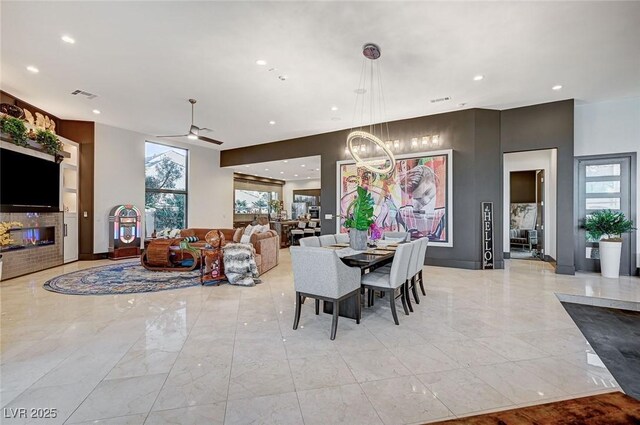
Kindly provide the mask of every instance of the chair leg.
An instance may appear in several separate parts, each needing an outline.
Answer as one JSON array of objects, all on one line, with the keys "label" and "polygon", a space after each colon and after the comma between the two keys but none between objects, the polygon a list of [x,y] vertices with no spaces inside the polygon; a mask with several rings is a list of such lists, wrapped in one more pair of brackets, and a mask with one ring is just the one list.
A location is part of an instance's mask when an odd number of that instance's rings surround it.
[{"label": "chair leg", "polygon": [[410,312],[414,312],[410,298],[409,281],[407,280],[404,285],[405,289],[404,294]]},{"label": "chair leg", "polygon": [[319,311],[320,301],[319,299],[315,299],[315,314],[318,315],[319,315]]},{"label": "chair leg", "polygon": [[297,330],[299,323],[301,312],[301,302],[303,297],[301,296],[299,292],[296,292],[296,307],[294,319],[293,330]]},{"label": "chair leg", "polygon": [[411,283],[412,281],[411,287],[415,302],[419,305],[420,301],[418,294],[417,287],[417,279],[415,275],[413,278],[412,276]]},{"label": "chair leg", "polygon": [[370,295],[370,303],[369,307],[374,306],[375,302],[375,290],[371,288],[369,289]]},{"label": "chair leg", "polygon": [[423,273],[421,269],[419,272],[419,279],[421,291],[424,296],[426,296],[426,293],[423,282]]},{"label": "chair leg", "polygon": [[356,294],[356,324],[360,324],[361,316],[361,308],[362,310],[361,301],[361,293],[359,290]]},{"label": "chair leg", "polygon": [[335,340],[337,329],[339,313],[339,301],[335,300],[334,302],[333,300],[333,315],[331,331],[331,340]]},{"label": "chair leg", "polygon": [[[398,317],[397,315],[395,301],[395,297],[393,293],[388,297],[390,301],[390,305],[393,318],[395,324],[398,325],[399,325]],[[406,306],[405,309],[406,311]]]},{"label": "chair leg", "polygon": [[[400,295],[402,302],[403,307],[405,314],[405,315],[409,315],[409,311],[407,306],[406,297],[406,281],[404,284],[400,286]],[[395,301],[395,293],[392,293],[390,297],[394,299],[394,303]]]}]

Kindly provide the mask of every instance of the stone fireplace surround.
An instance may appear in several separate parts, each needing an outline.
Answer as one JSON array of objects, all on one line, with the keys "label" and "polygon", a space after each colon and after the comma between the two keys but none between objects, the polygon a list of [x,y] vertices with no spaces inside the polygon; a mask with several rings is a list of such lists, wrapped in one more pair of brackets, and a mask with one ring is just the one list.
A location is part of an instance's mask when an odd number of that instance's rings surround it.
[{"label": "stone fireplace surround", "polygon": [[[63,212],[32,213],[2,212],[0,215],[0,221],[6,222],[11,221],[16,221],[22,223],[23,228],[32,227],[46,227],[53,226],[55,229],[55,243],[51,244],[7,251],[2,252],[3,269],[2,276],[3,281],[11,278],[35,272],[63,264],[64,259],[63,244]],[[16,241],[17,244],[22,241]]]}]

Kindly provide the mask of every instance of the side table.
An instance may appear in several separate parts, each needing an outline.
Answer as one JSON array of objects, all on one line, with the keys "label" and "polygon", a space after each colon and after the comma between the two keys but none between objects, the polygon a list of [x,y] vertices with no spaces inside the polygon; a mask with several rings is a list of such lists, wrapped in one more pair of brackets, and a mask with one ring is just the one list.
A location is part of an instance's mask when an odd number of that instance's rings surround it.
[{"label": "side table", "polygon": [[200,248],[200,255],[201,259],[200,264],[200,282],[203,286],[206,283],[219,284],[227,280],[224,272],[223,253],[221,248],[204,248]]}]

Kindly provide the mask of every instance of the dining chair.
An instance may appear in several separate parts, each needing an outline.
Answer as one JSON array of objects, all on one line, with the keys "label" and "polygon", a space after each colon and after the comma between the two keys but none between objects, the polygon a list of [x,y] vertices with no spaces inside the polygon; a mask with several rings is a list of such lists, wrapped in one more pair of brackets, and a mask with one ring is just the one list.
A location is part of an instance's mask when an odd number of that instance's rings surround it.
[{"label": "dining chair", "polygon": [[410,239],[410,233],[408,232],[389,232],[385,231],[383,234],[383,240],[390,239],[400,239],[400,241],[409,241]]},{"label": "dining chair", "polygon": [[345,243],[349,243],[350,241],[349,233],[339,233],[334,235],[337,243],[343,244]]},{"label": "dining chair", "polygon": [[360,268],[346,266],[333,250],[314,247],[298,247],[292,246],[290,250],[296,295],[296,306],[293,329],[297,329],[299,324],[303,297],[315,298],[315,313],[319,315],[319,301],[332,302],[332,311],[331,340],[335,339],[337,330],[340,301],[356,296],[356,323],[360,324],[361,310],[360,298],[361,276]]},{"label": "dining chair", "polygon": [[420,255],[419,253],[420,262],[418,266],[418,271],[416,277],[416,282],[415,284],[419,283],[422,294],[426,297],[426,293],[424,285],[423,274],[424,264],[428,247],[429,241],[428,236],[423,238],[419,239],[423,243],[420,247]]},{"label": "dining chair", "polygon": [[370,291],[369,299],[371,300],[374,291],[377,290],[385,293],[389,297],[391,310],[395,325],[399,325],[396,309],[396,292],[399,288],[404,311],[407,316],[409,313],[406,300],[407,280],[407,275],[411,258],[411,254],[414,247],[413,244],[405,243],[407,244],[400,244],[396,250],[393,261],[388,273],[383,271],[369,273],[363,276],[361,280],[363,285]]},{"label": "dining chair", "polygon": [[419,297],[417,291],[416,282],[415,278],[424,260],[420,261],[420,252],[423,244],[422,239],[418,239],[410,243],[414,246],[413,247],[411,258],[408,270],[407,281],[408,288],[407,293],[407,300],[408,306],[410,311],[413,312],[413,310],[409,296],[410,293],[413,293],[414,300],[416,304],[420,303]]},{"label": "dining chair", "polygon": [[335,245],[336,243],[336,239],[334,235],[321,235],[323,236],[319,236],[320,246],[324,247],[325,246]]},{"label": "dining chair", "polygon": [[300,246],[307,247],[321,247],[320,239],[316,236],[311,236],[309,237],[304,237],[299,240],[299,242]]}]

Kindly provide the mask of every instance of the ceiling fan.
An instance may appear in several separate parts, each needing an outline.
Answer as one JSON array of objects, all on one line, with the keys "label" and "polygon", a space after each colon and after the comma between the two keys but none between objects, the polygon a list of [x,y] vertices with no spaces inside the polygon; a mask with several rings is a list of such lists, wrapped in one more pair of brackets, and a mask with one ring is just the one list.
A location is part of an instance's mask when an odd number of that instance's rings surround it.
[{"label": "ceiling fan", "polygon": [[212,130],[204,127],[200,128],[200,127],[194,125],[194,106],[197,101],[194,99],[187,100],[191,103],[192,112],[192,116],[191,125],[188,133],[184,134],[176,135],[161,135],[155,137],[173,137],[171,138],[180,137],[186,137],[191,140],[199,140],[220,145],[223,143],[223,142],[201,135],[202,132],[207,132]]}]

